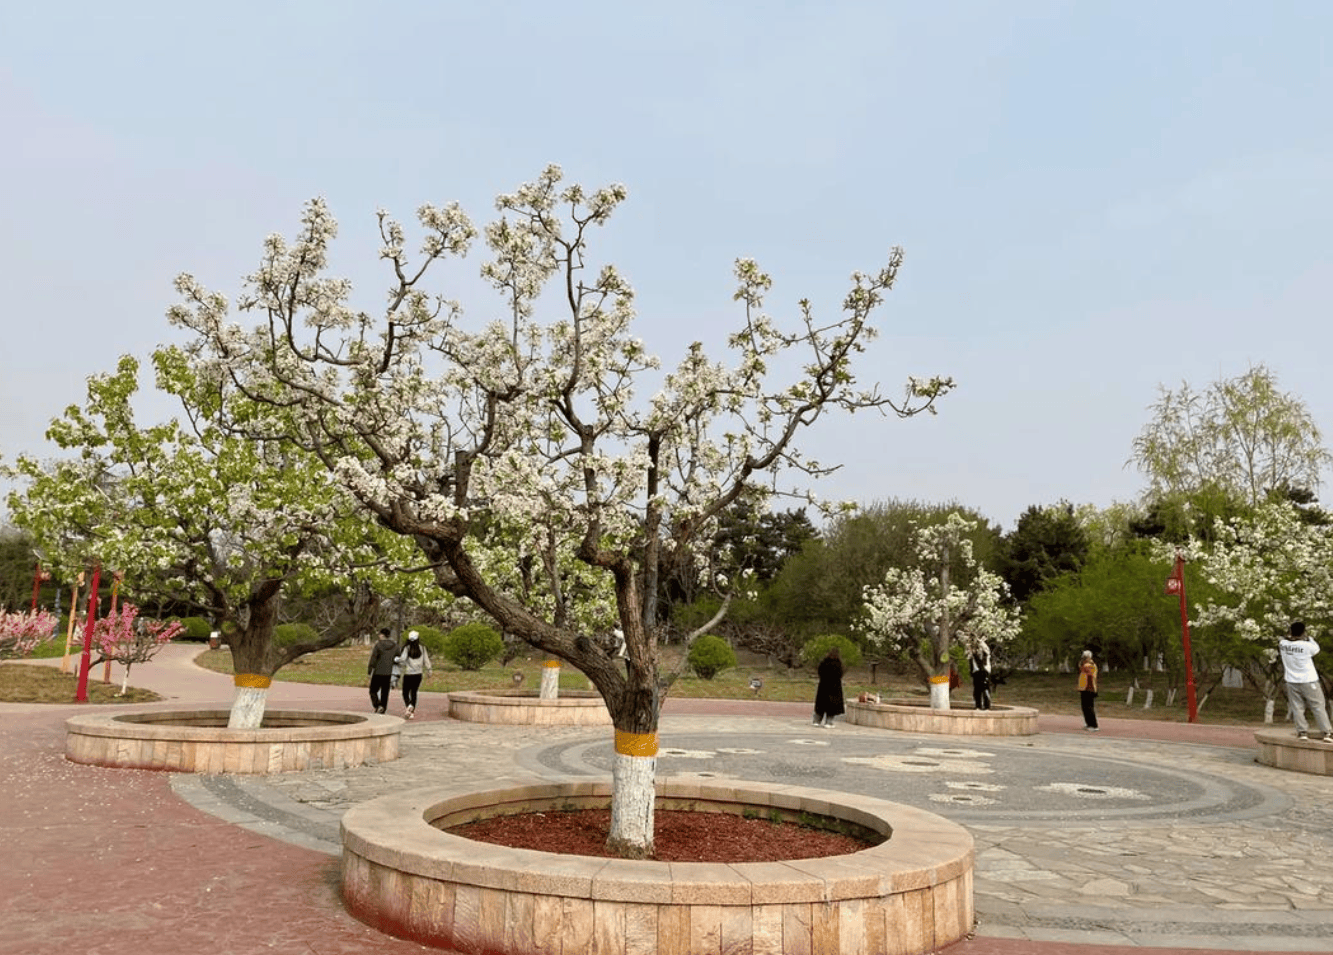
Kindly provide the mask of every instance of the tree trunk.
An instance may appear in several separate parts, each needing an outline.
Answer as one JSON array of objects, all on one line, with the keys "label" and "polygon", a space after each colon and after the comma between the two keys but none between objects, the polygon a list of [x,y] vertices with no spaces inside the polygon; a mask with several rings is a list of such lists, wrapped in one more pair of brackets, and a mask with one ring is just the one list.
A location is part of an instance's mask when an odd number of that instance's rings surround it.
[{"label": "tree trunk", "polygon": [[559,659],[548,659],[544,664],[542,671],[539,694],[540,700],[557,700],[559,695],[559,682],[561,665]]},{"label": "tree trunk", "polygon": [[[268,687],[267,682],[262,686],[244,684],[236,682],[235,693],[230,711],[228,729],[259,729],[262,725],[266,704]],[[255,675],[236,675],[237,682],[244,676],[252,677]]]},{"label": "tree trunk", "polygon": [[1276,700],[1272,698],[1265,700],[1264,711],[1264,724],[1272,724],[1274,721],[1274,716]]},{"label": "tree trunk", "polygon": [[610,832],[607,844],[609,849],[619,855],[629,858],[650,858],[654,851],[654,828],[656,753],[655,733],[653,737],[652,756],[639,756],[622,753],[621,733],[617,733],[617,747],[612,768],[613,794]]},{"label": "tree trunk", "polygon": [[938,677],[932,678],[930,685],[930,705],[933,710],[951,710],[949,678],[946,673],[940,682]]}]

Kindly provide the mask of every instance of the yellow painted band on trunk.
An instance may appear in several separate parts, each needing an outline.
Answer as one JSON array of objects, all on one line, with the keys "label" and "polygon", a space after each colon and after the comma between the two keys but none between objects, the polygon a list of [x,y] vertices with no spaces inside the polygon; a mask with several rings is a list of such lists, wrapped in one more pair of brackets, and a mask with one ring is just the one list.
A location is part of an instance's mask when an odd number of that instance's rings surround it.
[{"label": "yellow painted band on trunk", "polygon": [[615,730],[615,753],[622,755],[641,757],[655,757],[658,752],[658,737],[656,733],[637,734]]},{"label": "yellow painted band on trunk", "polygon": [[950,675],[946,674],[941,676],[931,676],[928,681],[933,684],[942,684],[950,682]]},{"label": "yellow painted band on trunk", "polygon": [[234,675],[234,686],[241,687],[261,689],[266,689],[270,687],[272,681],[271,677],[257,674],[238,673]]},{"label": "yellow painted band on trunk", "polygon": [[544,667],[551,668],[560,668],[562,665],[560,660],[557,659],[553,660],[546,660],[543,665]]}]

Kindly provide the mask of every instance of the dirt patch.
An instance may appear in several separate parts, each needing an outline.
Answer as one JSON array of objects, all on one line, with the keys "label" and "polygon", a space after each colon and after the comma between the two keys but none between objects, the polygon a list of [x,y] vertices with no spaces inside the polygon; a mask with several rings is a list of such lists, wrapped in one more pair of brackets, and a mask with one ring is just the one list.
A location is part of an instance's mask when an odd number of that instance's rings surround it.
[{"label": "dirt patch", "polygon": [[[780,861],[842,855],[866,849],[870,843],[851,836],[800,825],[722,813],[679,810],[657,810],[654,819],[655,860],[667,862],[712,862],[727,863]],[[587,809],[499,816],[447,829],[450,833],[487,843],[563,854],[610,858],[605,846],[610,824],[610,809]]]}]

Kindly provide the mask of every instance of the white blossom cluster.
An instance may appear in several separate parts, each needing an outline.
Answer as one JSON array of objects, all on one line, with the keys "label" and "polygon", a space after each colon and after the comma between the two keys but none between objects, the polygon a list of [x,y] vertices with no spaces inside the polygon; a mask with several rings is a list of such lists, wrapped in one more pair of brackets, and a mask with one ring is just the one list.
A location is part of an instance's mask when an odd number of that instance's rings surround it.
[{"label": "white blossom cluster", "polygon": [[[1333,627],[1333,527],[1303,520],[1298,508],[1286,501],[1263,504],[1249,516],[1231,519],[1219,525],[1210,545],[1194,539],[1178,551],[1190,566],[1199,568],[1206,580],[1221,593],[1217,598],[1194,604],[1192,622],[1199,626],[1219,625],[1230,629],[1247,640],[1270,644],[1286,633],[1292,620],[1303,620],[1315,630],[1326,632]],[[1155,551],[1165,564],[1175,559],[1176,550],[1163,544]]]}]

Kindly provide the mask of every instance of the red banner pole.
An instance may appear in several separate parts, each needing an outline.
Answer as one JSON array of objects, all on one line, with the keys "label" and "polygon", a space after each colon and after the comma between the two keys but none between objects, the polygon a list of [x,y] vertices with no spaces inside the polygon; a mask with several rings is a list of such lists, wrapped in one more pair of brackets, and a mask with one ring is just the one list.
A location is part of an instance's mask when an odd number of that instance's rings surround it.
[{"label": "red banner pole", "polygon": [[100,572],[100,565],[94,565],[93,575],[89,593],[89,599],[76,695],[76,702],[88,702],[88,681],[91,664],[91,644],[93,639],[95,619],[97,607]]},{"label": "red banner pole", "polygon": [[1188,722],[1193,723],[1197,722],[1197,701],[1188,622],[1183,558],[1178,554],[1176,558],[1175,574],[1179,582],[1179,595],[1184,657],[1184,663],[1186,671],[1186,685]]}]

